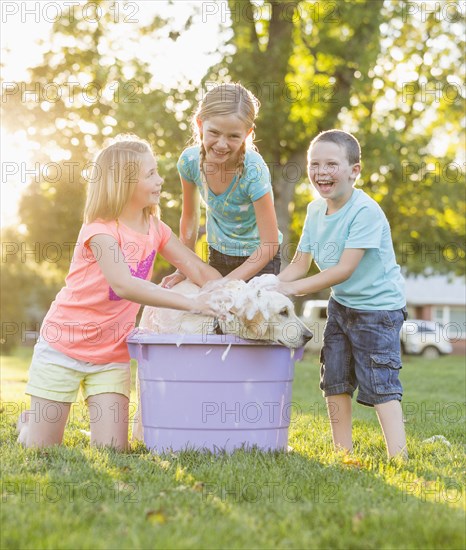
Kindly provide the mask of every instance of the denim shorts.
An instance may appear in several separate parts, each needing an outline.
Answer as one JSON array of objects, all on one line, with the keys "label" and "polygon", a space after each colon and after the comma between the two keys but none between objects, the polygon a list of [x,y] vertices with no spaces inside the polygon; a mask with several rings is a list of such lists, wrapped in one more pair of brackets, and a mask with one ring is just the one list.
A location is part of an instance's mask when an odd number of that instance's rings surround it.
[{"label": "denim shorts", "polygon": [[384,310],[361,310],[345,307],[331,297],[328,306],[328,317],[324,331],[321,355],[321,378],[320,387],[325,397],[342,394],[352,395],[358,387],[357,401],[363,405],[372,406],[394,400],[401,400],[403,389],[398,377],[401,368],[400,335],[402,324],[407,315],[406,308],[392,311]]},{"label": "denim shorts", "polygon": [[[218,270],[223,277],[227,276],[230,273],[245,262],[248,258],[248,256],[230,256],[222,253],[209,246],[209,265]],[[281,259],[280,247],[277,253],[272,260],[257,273],[254,277],[265,274],[272,274],[277,275],[280,273]]]}]

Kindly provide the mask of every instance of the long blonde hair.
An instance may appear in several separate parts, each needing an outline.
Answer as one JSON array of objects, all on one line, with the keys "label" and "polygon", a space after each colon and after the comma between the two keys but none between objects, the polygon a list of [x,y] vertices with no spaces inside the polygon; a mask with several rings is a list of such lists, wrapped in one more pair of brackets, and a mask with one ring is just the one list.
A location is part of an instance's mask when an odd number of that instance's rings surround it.
[{"label": "long blonde hair", "polygon": [[[108,220],[118,219],[123,209],[132,196],[138,182],[143,155],[153,152],[149,142],[131,134],[121,134],[115,137],[113,142],[98,153],[91,167],[88,178],[88,185],[86,202],[84,212],[84,223],[91,223],[97,219]],[[159,216],[158,206],[144,208],[144,213],[147,218],[151,215]]]},{"label": "long blonde hair", "polygon": [[[239,83],[228,83],[219,85],[207,92],[199,103],[192,120],[193,139],[200,147],[199,164],[201,179],[207,199],[208,188],[203,166],[205,161],[206,153],[202,140],[202,135],[198,125],[198,120],[203,122],[212,117],[230,115],[235,115],[243,122],[248,130],[255,127],[255,120],[257,116],[260,105],[259,101],[252,93]],[[246,146],[256,150],[253,142],[254,138],[254,129],[242,144],[235,171],[237,178],[236,186],[240,179],[243,173],[246,150]]]}]

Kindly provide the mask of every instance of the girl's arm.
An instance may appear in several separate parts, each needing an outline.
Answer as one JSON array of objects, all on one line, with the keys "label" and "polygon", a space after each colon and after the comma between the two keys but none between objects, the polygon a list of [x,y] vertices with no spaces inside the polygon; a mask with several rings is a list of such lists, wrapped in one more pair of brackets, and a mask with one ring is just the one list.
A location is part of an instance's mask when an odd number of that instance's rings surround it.
[{"label": "girl's arm", "polygon": [[[286,294],[295,295],[302,295],[314,293],[347,280],[353,273],[359,264],[365,253],[365,249],[345,249],[343,252],[337,265],[324,270],[317,274],[306,278],[299,278],[302,274],[307,259],[298,260],[295,264],[291,264],[279,275],[280,283],[277,290]],[[312,257],[308,254],[300,253],[309,258]]]},{"label": "girl's arm", "polygon": [[[208,294],[192,297],[188,297],[163,289],[149,281],[132,276],[123,254],[116,240],[112,236],[105,234],[97,234],[91,238],[91,243],[99,253],[98,263],[107,281],[113,290],[120,298],[129,300],[143,305],[156,306],[202,313],[208,315],[215,315],[215,313],[207,303],[209,299]],[[221,277],[215,269],[205,266],[209,269],[204,270],[199,267],[192,269],[192,274],[206,277],[215,278]],[[191,265],[184,253],[180,250],[177,255],[177,263]],[[168,247],[169,255],[176,255],[177,245],[170,247],[170,241],[177,238],[172,235],[164,250]],[[203,263],[194,253],[183,247],[189,255],[193,255],[199,262]],[[115,249],[120,252],[115,255]]]},{"label": "girl's arm", "polygon": [[199,228],[200,214],[200,193],[196,186],[180,177],[182,186],[182,212],[180,222],[180,241],[192,250],[195,250]]},{"label": "girl's arm", "polygon": [[[200,194],[195,185],[186,181],[180,176],[182,187],[182,212],[180,222],[180,239],[183,244],[187,246],[190,250],[194,251],[197,239],[199,226],[200,214]],[[173,273],[162,279],[161,286],[165,288],[170,288],[185,279],[188,274],[184,272],[179,268]]]},{"label": "girl's arm", "polygon": [[198,255],[186,246],[173,234],[172,234],[168,242],[160,252],[162,256],[184,274],[193,282],[201,287],[208,281],[221,278],[222,277],[217,270],[201,260]]},{"label": "girl's arm", "polygon": [[256,217],[260,240],[260,244],[258,248],[252,252],[251,256],[241,265],[229,274],[227,278],[247,280],[257,274],[275,256],[278,251],[279,246],[278,237],[278,226],[273,202],[271,193],[270,192],[253,202]]}]

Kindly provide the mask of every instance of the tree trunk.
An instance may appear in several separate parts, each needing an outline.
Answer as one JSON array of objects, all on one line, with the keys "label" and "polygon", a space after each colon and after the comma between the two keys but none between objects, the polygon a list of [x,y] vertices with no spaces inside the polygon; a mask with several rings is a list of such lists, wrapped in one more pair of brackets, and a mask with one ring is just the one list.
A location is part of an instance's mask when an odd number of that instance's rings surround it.
[{"label": "tree trunk", "polygon": [[295,188],[297,184],[306,178],[306,148],[301,151],[296,152],[292,155],[286,164],[280,164],[279,160],[273,161],[271,169],[272,181],[274,191],[275,203],[275,207],[279,228],[283,235],[283,243],[282,248],[285,252],[282,256],[285,263],[289,263],[290,259],[290,252],[286,253],[286,251],[292,248],[287,245],[296,243],[290,243],[289,237],[290,231],[290,220],[294,211],[294,202]]}]

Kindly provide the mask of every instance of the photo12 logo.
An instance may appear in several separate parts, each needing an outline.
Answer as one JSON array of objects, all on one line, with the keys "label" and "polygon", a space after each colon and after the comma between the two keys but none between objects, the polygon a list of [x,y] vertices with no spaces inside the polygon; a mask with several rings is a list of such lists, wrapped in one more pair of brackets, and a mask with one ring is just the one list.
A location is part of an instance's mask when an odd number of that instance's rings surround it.
[{"label": "photo12 logo", "polygon": [[460,163],[452,161],[448,162],[431,161],[427,162],[402,161],[402,182],[412,181],[425,182],[430,180],[436,183],[446,182],[447,183],[459,183],[464,182],[466,162]]},{"label": "photo12 logo", "polygon": [[90,81],[85,83],[69,81],[60,83],[54,82],[41,83],[37,82],[32,83],[8,81],[1,84],[1,103],[7,103],[12,98],[19,95],[21,103],[54,104],[62,101],[66,107],[85,105],[89,106],[98,103],[102,100],[115,103],[137,103],[141,102],[140,96],[143,90],[141,83],[133,79],[128,81],[112,81],[102,87],[98,82]]},{"label": "photo12 logo", "polygon": [[431,242],[433,243],[423,242],[403,242],[401,249],[402,250],[401,259],[402,263],[406,263],[410,256],[418,260],[423,264],[430,263],[439,263],[441,262],[456,263],[464,260],[464,250],[460,244],[456,242],[445,243]]},{"label": "photo12 logo", "polygon": [[402,11],[402,18],[403,22],[407,22],[411,18],[420,19],[420,21],[424,23],[430,18],[434,18],[438,21],[444,21],[448,23],[453,23],[460,22],[466,13],[466,1],[458,2],[443,2],[430,0],[421,2],[419,1],[403,2],[401,7]]},{"label": "photo12 logo", "polygon": [[247,483],[233,482],[228,484],[206,483],[202,484],[202,501],[218,500],[225,502],[229,501],[254,503],[263,502],[273,503],[279,501],[284,501],[294,503],[304,500],[316,503],[338,503],[339,484],[333,482],[323,481],[310,485],[302,485],[301,483],[289,482],[283,484],[277,481],[270,481],[258,482],[252,481]]},{"label": "photo12 logo", "polygon": [[65,502],[69,503],[80,502],[87,502],[94,503],[108,501],[127,503],[136,503],[140,501],[137,496],[139,489],[135,482],[127,481],[115,481],[109,484],[102,484],[95,482],[79,482],[75,481],[57,482],[15,482],[1,481],[2,503],[10,502],[23,503],[27,502],[44,503],[52,503]]},{"label": "photo12 logo", "polygon": [[404,422],[426,422],[440,424],[458,424],[464,422],[465,417],[464,404],[457,402],[442,403],[438,402],[429,404],[424,402],[420,403],[412,402],[405,402],[403,405]]},{"label": "photo12 logo", "polygon": [[114,23],[138,23],[139,19],[135,16],[139,13],[139,6],[137,2],[90,2],[68,1],[59,2],[29,1],[1,1],[0,5],[2,23],[11,23],[15,22],[26,23],[30,22],[39,23],[55,23],[59,21],[64,21],[71,23],[81,20],[96,24],[105,18]]},{"label": "photo12 logo", "polygon": [[443,102],[447,104],[463,103],[466,95],[466,86],[453,81],[449,82],[418,81],[420,82],[404,82],[402,86],[402,102],[406,103],[418,97],[422,103],[438,103]]},{"label": "photo12 logo", "polygon": [[281,20],[289,23],[306,22],[330,24],[338,24],[341,20],[340,12],[338,2],[334,1],[318,1],[308,2],[290,1],[278,3],[271,2],[251,1],[238,0],[234,2],[219,2],[215,1],[207,2],[202,2],[202,22],[206,23],[215,19],[225,24],[231,22],[247,21],[256,23],[261,20],[271,21],[272,17],[272,10],[279,10]]},{"label": "photo12 logo", "polygon": [[438,480],[423,480],[419,481],[402,482],[402,502],[408,502],[409,497],[414,497],[422,502],[434,502],[438,503],[443,502],[449,504],[456,503],[461,500],[464,490],[463,485],[454,480],[447,480],[443,482]]}]

